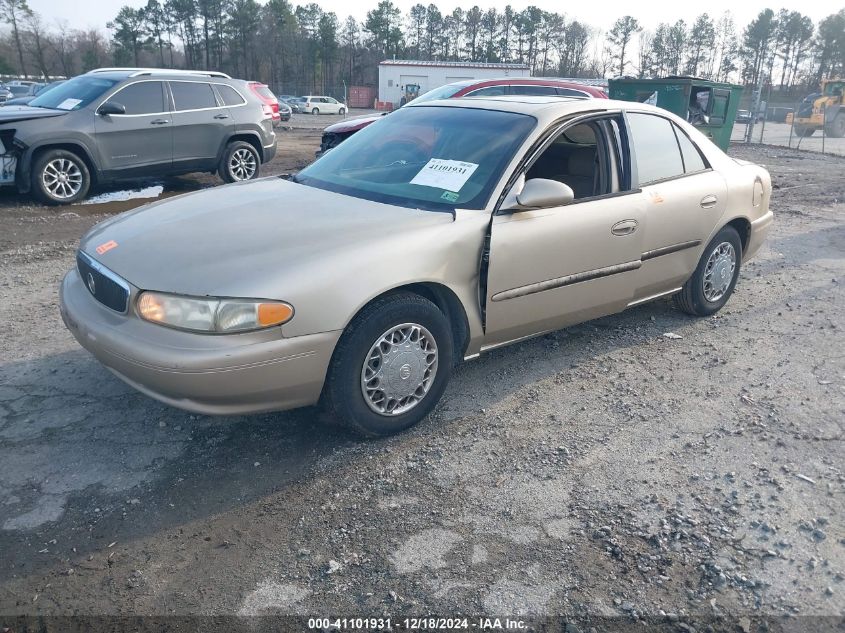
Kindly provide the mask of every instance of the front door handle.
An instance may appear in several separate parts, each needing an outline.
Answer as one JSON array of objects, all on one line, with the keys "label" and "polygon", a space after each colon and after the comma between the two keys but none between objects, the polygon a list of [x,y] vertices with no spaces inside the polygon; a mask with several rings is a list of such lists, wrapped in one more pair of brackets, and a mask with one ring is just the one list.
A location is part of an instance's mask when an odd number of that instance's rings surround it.
[{"label": "front door handle", "polygon": [[213,117],[215,119],[228,119],[230,115],[226,114],[218,114]]},{"label": "front door handle", "polygon": [[629,235],[635,232],[638,226],[638,222],[633,219],[626,219],[618,222],[611,227],[611,233],[616,236],[624,236]]},{"label": "front door handle", "polygon": [[711,194],[706,196],[701,199],[700,204],[701,208],[707,209],[712,208],[716,205],[718,201],[717,196]]},{"label": "front door handle", "polygon": [[152,121],[151,122],[152,125],[164,125],[170,123],[170,121],[166,119],[157,119]]}]

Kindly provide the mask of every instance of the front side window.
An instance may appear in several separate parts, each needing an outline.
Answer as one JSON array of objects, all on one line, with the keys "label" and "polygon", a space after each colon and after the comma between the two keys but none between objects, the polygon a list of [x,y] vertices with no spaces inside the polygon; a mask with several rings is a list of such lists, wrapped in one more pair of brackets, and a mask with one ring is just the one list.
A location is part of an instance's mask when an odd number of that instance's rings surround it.
[{"label": "front side window", "polygon": [[641,113],[629,113],[627,117],[630,141],[633,146],[636,159],[637,177],[640,186],[664,179],[680,176],[684,174],[684,168],[680,150],[673,128],[673,124],[668,120],[659,116]]},{"label": "front side window", "polygon": [[161,113],[167,110],[164,104],[163,90],[162,82],[154,81],[146,81],[129,85],[112,95],[109,100],[125,106],[125,115],[137,115]]},{"label": "front side window", "polygon": [[469,108],[411,106],[397,111],[360,131],[296,175],[296,182],[360,198],[417,209],[450,211],[457,207],[468,209],[483,209],[508,162],[536,124],[534,117],[515,113]]},{"label": "front side window", "polygon": [[170,83],[171,90],[173,97],[176,111],[201,109],[217,107],[215,96],[210,84],[199,82],[188,82],[176,81]]},{"label": "front side window", "polygon": [[118,80],[90,75],[83,75],[69,80],[54,88],[38,96],[30,102],[30,106],[71,111],[87,106],[117,84]]}]

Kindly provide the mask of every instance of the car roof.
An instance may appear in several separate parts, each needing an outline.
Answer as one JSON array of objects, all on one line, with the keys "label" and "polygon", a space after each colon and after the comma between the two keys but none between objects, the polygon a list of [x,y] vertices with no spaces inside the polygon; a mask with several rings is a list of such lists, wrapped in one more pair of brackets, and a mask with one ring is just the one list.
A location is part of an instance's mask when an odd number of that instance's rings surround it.
[{"label": "car roof", "polygon": [[607,111],[630,110],[653,112],[666,116],[677,118],[666,110],[643,103],[606,99],[586,99],[562,96],[542,96],[509,95],[490,97],[463,97],[430,101],[417,104],[411,102],[404,107],[418,108],[429,107],[449,107],[482,109],[530,115],[544,122],[571,114]]}]

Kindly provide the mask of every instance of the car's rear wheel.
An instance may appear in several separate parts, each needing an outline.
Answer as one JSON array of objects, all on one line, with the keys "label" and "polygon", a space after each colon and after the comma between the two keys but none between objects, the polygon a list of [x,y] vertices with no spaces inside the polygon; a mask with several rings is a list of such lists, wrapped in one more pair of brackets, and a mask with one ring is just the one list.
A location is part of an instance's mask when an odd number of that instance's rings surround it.
[{"label": "car's rear wheel", "polygon": [[258,177],[260,170],[260,156],[253,145],[244,141],[233,141],[227,146],[218,169],[218,173],[225,182],[230,183],[253,179]]},{"label": "car's rear wheel", "polygon": [[87,195],[91,182],[91,176],[86,164],[79,156],[72,152],[60,149],[53,149],[42,153],[35,161],[32,171],[32,188],[36,198],[49,205],[69,204],[79,201]]},{"label": "car's rear wheel", "polygon": [[451,374],[453,343],[448,321],[438,307],[423,297],[409,293],[398,293],[378,299],[363,309],[342,335],[331,361],[322,398],[322,405],[331,419],[367,437],[383,437],[400,432],[416,424],[428,415],[441,397]]},{"label": "car's rear wheel", "polygon": [[674,296],[675,305],[684,312],[696,316],[709,316],[721,309],[731,296],[738,279],[742,256],[742,244],[738,233],[731,225],[722,228],[708,245],[703,254],[694,273],[684,285],[681,291]]},{"label": "car's rear wheel", "polygon": [[316,107],[312,109],[311,113],[314,115],[319,115],[320,112],[318,108],[317,109]]}]

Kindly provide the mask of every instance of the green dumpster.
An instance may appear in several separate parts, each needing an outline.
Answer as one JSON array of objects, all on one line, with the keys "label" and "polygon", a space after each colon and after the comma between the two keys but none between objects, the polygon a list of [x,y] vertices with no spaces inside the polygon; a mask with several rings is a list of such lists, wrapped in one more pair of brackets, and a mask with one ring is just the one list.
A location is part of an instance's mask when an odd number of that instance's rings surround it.
[{"label": "green dumpster", "polygon": [[660,79],[647,79],[621,78],[609,80],[609,97],[615,99],[653,104],[665,109],[683,118],[693,124],[723,150],[727,151],[743,88],[739,85],[712,81],[691,77],[681,77],[673,76]]}]

